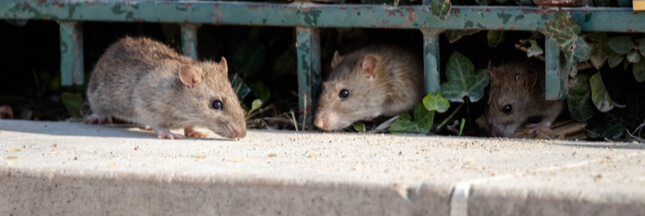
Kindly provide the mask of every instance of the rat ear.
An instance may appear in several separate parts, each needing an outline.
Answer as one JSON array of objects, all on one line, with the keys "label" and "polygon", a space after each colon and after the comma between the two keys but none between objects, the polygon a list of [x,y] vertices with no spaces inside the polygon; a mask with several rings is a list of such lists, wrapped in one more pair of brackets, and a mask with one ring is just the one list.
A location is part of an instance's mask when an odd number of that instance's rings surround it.
[{"label": "rat ear", "polygon": [[331,64],[331,68],[334,69],[340,62],[343,58],[339,53],[337,49],[334,53]]},{"label": "rat ear", "polygon": [[487,74],[490,80],[492,80],[494,76],[493,70],[494,72],[497,68],[493,66],[492,65],[490,60],[488,66],[487,70]]},{"label": "rat ear", "polygon": [[226,73],[224,74],[228,74],[228,68],[226,59],[222,56],[222,57],[219,63],[218,64],[221,69]]},{"label": "rat ear", "polygon": [[181,82],[190,88],[192,88],[196,83],[201,82],[201,78],[198,75],[196,70],[193,66],[189,65],[182,65],[179,70],[179,75]]},{"label": "rat ear", "polygon": [[322,83],[323,85],[323,89],[326,89],[328,87],[329,83],[328,82],[324,82]]},{"label": "rat ear", "polygon": [[374,78],[375,74],[375,68],[377,64],[378,60],[375,55],[367,55],[367,56],[363,58],[363,60],[361,64],[361,69],[364,74],[368,76],[368,79],[371,80]]},{"label": "rat ear", "polygon": [[535,86],[537,82],[537,74],[535,71],[531,70],[528,71],[528,72],[523,75],[516,75],[516,81],[520,82],[520,83],[525,89],[529,90],[535,87]]}]

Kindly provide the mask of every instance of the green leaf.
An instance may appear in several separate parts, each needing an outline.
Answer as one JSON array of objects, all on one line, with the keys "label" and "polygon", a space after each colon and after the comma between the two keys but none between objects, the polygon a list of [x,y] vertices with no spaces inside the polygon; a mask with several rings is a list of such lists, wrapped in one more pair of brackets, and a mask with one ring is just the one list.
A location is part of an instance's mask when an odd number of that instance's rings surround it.
[{"label": "green leaf", "polygon": [[609,47],[615,52],[622,55],[626,54],[633,49],[635,45],[633,42],[632,38],[629,36],[618,36],[610,39],[608,42]]},{"label": "green leaf", "polygon": [[529,40],[529,41],[531,45],[527,50],[527,57],[531,57],[541,55],[545,52],[543,50],[534,39]]},{"label": "green leaf", "polygon": [[448,40],[448,42],[452,44],[453,43],[457,41],[463,37],[469,36],[479,32],[482,30],[476,29],[468,29],[466,30],[446,30],[444,33],[444,34]]},{"label": "green leaf", "polygon": [[580,74],[573,79],[569,79],[568,96],[567,101],[569,112],[573,119],[580,122],[585,121],[593,117],[595,113],[595,109],[593,103],[591,99],[591,93],[589,85],[589,75],[585,74]]},{"label": "green leaf", "polygon": [[363,133],[367,131],[366,128],[365,124],[362,122],[358,122],[354,124],[352,125],[354,126],[352,126],[355,131],[359,132],[363,132]]},{"label": "green leaf", "polygon": [[592,33],[587,36],[587,38],[590,42],[591,49],[590,60],[592,65],[598,70],[604,65],[608,58],[608,54],[612,52],[607,43],[609,39],[606,33]]},{"label": "green leaf", "polygon": [[389,131],[392,133],[404,133],[408,132],[419,133],[425,133],[429,132],[432,126],[435,112],[427,110],[422,103],[418,103],[415,107],[414,112],[414,122],[409,114],[401,114],[399,119],[395,120],[390,126]]},{"label": "green leaf", "polygon": [[237,95],[240,100],[243,100],[251,91],[251,90],[243,81],[238,75],[237,73],[229,73],[229,81],[230,81],[234,91]]},{"label": "green leaf", "polygon": [[464,128],[465,126],[465,120],[463,117],[462,119],[459,132],[457,136],[461,136]]},{"label": "green leaf", "polygon": [[82,94],[78,92],[76,93],[67,92],[63,92],[61,95],[61,100],[67,109],[71,117],[76,118],[83,118],[82,114],[87,112],[83,108],[84,100],[83,102]]},{"label": "green leaf", "polygon": [[596,116],[598,117],[593,118],[587,122],[587,129],[590,131],[586,133],[588,137],[594,139],[606,138],[617,139],[622,135],[625,130],[625,123],[621,121],[615,120],[606,120],[608,119],[601,116]]},{"label": "green leaf", "polygon": [[639,41],[639,51],[642,56],[645,56],[645,38],[641,38]]},{"label": "green leaf", "polygon": [[636,63],[640,61],[641,60],[641,56],[638,51],[634,50],[632,50],[626,55],[626,59],[631,63]]},{"label": "green leaf", "polygon": [[598,72],[592,76],[589,81],[591,87],[592,95],[592,100],[598,110],[602,112],[608,112],[614,108],[615,102],[611,98],[602,80],[602,78],[599,72]]},{"label": "green leaf", "polygon": [[419,103],[415,106],[414,113],[414,120],[419,126],[420,131],[418,132],[426,133],[430,130],[433,124],[434,117],[435,113],[434,111],[430,111],[424,107],[423,103]]},{"label": "green leaf", "polygon": [[233,52],[232,59],[233,57],[233,64],[235,68],[239,68],[237,72],[241,74],[245,78],[253,77],[258,73],[264,64],[266,55],[266,49],[264,45],[258,44],[246,44],[237,47]]},{"label": "green leaf", "polygon": [[449,16],[451,8],[451,4],[450,0],[432,0],[431,3],[431,9],[432,15],[442,21],[443,21]]},{"label": "green leaf", "polygon": [[625,55],[620,54],[613,52],[609,54],[608,59],[608,66],[609,64],[610,68],[613,68],[619,65],[623,60],[625,56]]},{"label": "green leaf", "polygon": [[450,104],[448,100],[444,97],[443,97],[441,93],[433,94],[435,93],[431,93],[429,94],[423,98],[423,104],[427,110],[432,111],[436,111],[440,113],[444,113],[450,106]]},{"label": "green leaf", "polygon": [[634,76],[638,82],[642,82],[645,81],[645,61],[640,61],[637,63],[633,64],[633,72]]},{"label": "green leaf", "polygon": [[554,14],[554,20],[550,20],[545,23],[545,29],[547,34],[556,44],[559,47],[563,50],[566,50],[579,39],[579,35],[581,31],[581,27],[577,21],[570,16],[569,12],[565,11],[559,11]]},{"label": "green leaf", "polygon": [[488,46],[494,48],[498,46],[503,43],[506,39],[506,35],[505,31],[497,30],[489,30],[487,34],[487,40]]},{"label": "green leaf", "polygon": [[260,99],[265,103],[270,99],[271,95],[270,91],[263,82],[259,81],[252,81],[254,82],[249,82],[248,85],[252,91],[255,97]]},{"label": "green leaf", "polygon": [[253,112],[255,110],[259,109],[262,105],[262,100],[258,99],[256,99],[252,101],[252,107],[250,111],[249,109],[249,113]]},{"label": "green leaf", "polygon": [[448,81],[440,85],[441,93],[449,100],[453,102],[464,102],[464,97],[468,97],[471,102],[476,102],[482,98],[484,94],[484,88],[489,84],[489,79],[484,69],[481,69],[474,73],[474,66],[468,58],[459,52],[455,52],[449,57],[446,68],[446,76]]}]

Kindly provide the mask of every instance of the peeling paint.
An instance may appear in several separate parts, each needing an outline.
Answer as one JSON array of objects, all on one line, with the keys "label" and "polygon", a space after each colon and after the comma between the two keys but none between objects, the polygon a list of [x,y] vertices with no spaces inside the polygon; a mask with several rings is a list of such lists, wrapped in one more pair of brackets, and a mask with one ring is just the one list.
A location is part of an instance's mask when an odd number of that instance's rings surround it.
[{"label": "peeling paint", "polygon": [[497,13],[497,17],[501,18],[503,20],[503,24],[507,24],[510,19],[513,16],[510,14],[508,14],[504,12],[500,12],[502,13]]}]

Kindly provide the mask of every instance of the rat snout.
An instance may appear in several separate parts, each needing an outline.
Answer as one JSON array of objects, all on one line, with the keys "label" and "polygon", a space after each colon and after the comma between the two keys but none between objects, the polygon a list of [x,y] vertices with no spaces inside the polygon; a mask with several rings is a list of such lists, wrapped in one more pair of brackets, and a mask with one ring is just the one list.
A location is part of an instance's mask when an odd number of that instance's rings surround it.
[{"label": "rat snout", "polygon": [[335,115],[331,114],[328,112],[323,112],[317,114],[314,120],[314,125],[319,128],[323,130],[331,130],[334,126],[336,124],[335,117],[336,119]]},{"label": "rat snout", "polygon": [[489,135],[492,137],[503,137],[504,135],[504,126],[500,124],[493,124],[489,123],[487,126],[488,132],[489,130]]},{"label": "rat snout", "polygon": [[325,123],[324,122],[322,119],[322,117],[317,116],[314,121],[314,125],[319,128],[321,128],[321,129],[325,127]]},{"label": "rat snout", "polygon": [[246,136],[246,124],[244,121],[240,124],[236,125],[232,125],[232,126],[228,128],[230,133],[231,138],[242,138]]}]

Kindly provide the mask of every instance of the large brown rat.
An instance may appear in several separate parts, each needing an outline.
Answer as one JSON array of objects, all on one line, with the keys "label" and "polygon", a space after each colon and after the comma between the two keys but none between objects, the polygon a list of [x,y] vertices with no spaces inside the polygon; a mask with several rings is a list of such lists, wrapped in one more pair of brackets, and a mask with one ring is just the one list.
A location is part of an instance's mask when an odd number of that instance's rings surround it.
[{"label": "large brown rat", "polygon": [[[489,135],[496,137],[510,137],[515,131],[519,127],[523,125],[530,129],[527,133],[531,135],[537,135],[544,128],[549,128],[555,119],[559,116],[563,109],[564,101],[560,100],[554,101],[545,100],[545,74],[544,63],[530,59],[525,61],[506,63],[497,67],[489,66],[488,71],[488,75],[490,79],[490,88],[487,113],[486,118],[488,125]],[[539,121],[529,123],[529,119],[539,119]]]},{"label": "large brown rat", "polygon": [[182,135],[172,133],[169,129],[178,128],[184,128],[184,135],[191,137],[203,137],[207,134],[192,130],[194,126],[205,127],[222,136],[230,138],[238,138],[246,136],[246,125],[242,109],[227,77],[228,69],[226,60],[222,57],[219,63],[208,61],[196,61],[179,54],[169,47],[159,42],[143,37],[134,38],[130,37],[125,37],[109,47],[97,63],[92,73],[87,92],[88,99],[93,114],[84,121],[88,123],[100,123],[111,117],[150,126],[157,134],[159,138],[183,138]]},{"label": "large brown rat", "polygon": [[424,90],[423,86],[424,82],[423,70],[420,57],[407,50],[393,46],[382,45],[366,47],[342,56],[336,51],[331,63],[332,71],[329,77],[323,84],[323,89],[318,104],[314,125],[324,130],[336,130],[350,126],[354,121],[369,119],[379,116],[391,116],[412,110],[416,103],[420,102],[423,96]]}]

